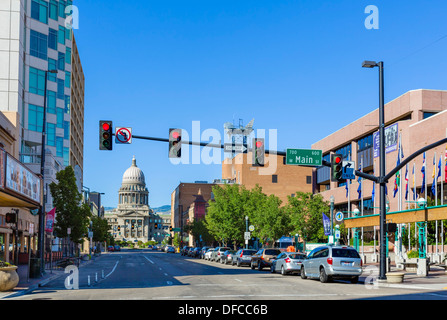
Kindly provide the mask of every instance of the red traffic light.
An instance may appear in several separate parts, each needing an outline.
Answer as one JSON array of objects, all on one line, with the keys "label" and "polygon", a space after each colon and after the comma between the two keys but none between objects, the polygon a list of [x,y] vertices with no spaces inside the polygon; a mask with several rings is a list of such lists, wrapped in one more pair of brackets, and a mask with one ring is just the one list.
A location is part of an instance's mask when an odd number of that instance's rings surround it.
[{"label": "red traffic light", "polygon": [[335,157],[335,163],[338,164],[342,161],[342,158],[340,157]]},{"label": "red traffic light", "polygon": [[110,127],[109,123],[104,123],[103,122],[102,127],[104,131],[108,131],[110,128]]},{"label": "red traffic light", "polygon": [[263,142],[258,140],[257,142],[256,140],[256,146],[257,148],[261,148],[263,146]]},{"label": "red traffic light", "polygon": [[172,136],[174,139],[178,139],[180,135],[180,133],[176,131],[175,130],[172,134]]}]

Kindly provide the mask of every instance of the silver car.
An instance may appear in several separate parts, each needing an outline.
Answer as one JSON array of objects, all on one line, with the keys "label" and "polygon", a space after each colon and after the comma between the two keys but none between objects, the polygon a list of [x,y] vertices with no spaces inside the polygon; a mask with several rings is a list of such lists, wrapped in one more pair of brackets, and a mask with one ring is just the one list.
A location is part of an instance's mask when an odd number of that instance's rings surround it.
[{"label": "silver car", "polygon": [[362,274],[362,260],[357,251],[353,247],[337,246],[322,246],[313,250],[302,263],[301,268],[301,278],[319,278],[321,282],[325,283],[335,278],[339,278],[350,279],[351,283],[357,283],[360,275]]},{"label": "silver car", "polygon": [[245,264],[248,265],[252,264],[251,263],[251,256],[255,254],[258,251],[251,249],[240,249],[235,253],[235,257],[233,258],[232,265],[236,264],[239,267]]},{"label": "silver car", "polygon": [[281,272],[282,275],[290,274],[291,273],[295,273],[295,274],[299,273],[301,269],[301,265],[303,261],[306,257],[306,255],[300,252],[283,252],[272,262],[271,267],[271,273]]},{"label": "silver car", "polygon": [[221,257],[225,251],[232,249],[228,247],[217,247],[213,252],[211,255],[211,257],[210,261],[221,262]]}]

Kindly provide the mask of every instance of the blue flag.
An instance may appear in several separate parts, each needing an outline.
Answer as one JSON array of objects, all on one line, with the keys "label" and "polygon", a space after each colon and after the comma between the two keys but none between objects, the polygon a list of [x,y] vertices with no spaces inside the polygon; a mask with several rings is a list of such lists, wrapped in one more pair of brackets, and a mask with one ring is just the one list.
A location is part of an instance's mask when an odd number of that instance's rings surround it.
[{"label": "blue flag", "polygon": [[[362,193],[362,179],[359,175],[358,180],[358,182],[359,184],[357,192],[358,192],[358,199],[361,199]],[[359,171],[362,171],[361,164],[359,166]]]},{"label": "blue flag", "polygon": [[426,165],[425,156],[426,155],[424,151],[423,158],[423,162],[422,166],[421,171],[423,175],[422,180],[421,193],[424,192],[425,188],[425,169]]},{"label": "blue flag", "polygon": [[324,234],[327,236],[331,234],[331,223],[329,217],[327,217],[323,212],[323,220]]}]

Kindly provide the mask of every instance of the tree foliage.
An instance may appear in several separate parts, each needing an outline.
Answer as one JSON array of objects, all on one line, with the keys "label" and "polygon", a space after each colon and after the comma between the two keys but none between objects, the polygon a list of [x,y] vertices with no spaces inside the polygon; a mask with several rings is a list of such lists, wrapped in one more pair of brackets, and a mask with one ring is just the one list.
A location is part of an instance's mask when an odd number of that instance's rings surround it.
[{"label": "tree foliage", "polygon": [[88,231],[89,219],[91,215],[89,206],[85,204],[81,204],[81,195],[77,188],[75,175],[72,166],[68,166],[63,170],[59,171],[56,175],[57,183],[52,182],[49,187],[53,198],[53,204],[56,209],[56,217],[54,227],[55,236],[56,235],[61,238],[64,238],[68,236],[67,229],[71,229],[70,239],[74,242],[79,244],[86,235]]}]

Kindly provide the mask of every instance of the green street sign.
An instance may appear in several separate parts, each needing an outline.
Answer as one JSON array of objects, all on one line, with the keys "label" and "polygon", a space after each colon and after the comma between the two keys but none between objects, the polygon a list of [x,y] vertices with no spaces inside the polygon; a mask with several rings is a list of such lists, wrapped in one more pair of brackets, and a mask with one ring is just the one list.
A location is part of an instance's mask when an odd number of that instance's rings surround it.
[{"label": "green street sign", "polygon": [[322,166],[322,150],[295,149],[287,149],[286,158],[286,165],[290,165],[311,166]]},{"label": "green street sign", "polygon": [[180,232],[181,230],[181,228],[173,228],[172,231],[175,232]]}]

